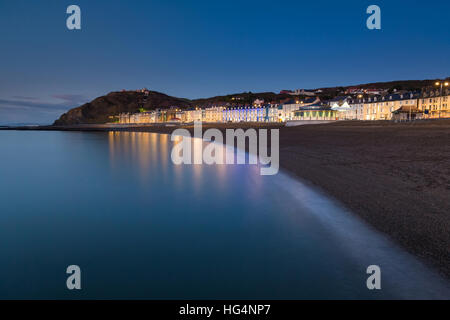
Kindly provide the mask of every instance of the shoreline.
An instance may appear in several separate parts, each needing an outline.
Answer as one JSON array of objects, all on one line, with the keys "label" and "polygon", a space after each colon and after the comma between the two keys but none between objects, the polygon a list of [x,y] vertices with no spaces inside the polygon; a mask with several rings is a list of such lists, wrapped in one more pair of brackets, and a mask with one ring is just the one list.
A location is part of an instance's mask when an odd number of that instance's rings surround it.
[{"label": "shoreline", "polygon": [[[214,127],[223,130],[229,128],[249,128],[280,129],[280,168],[320,189],[326,194],[341,203],[377,230],[386,235],[402,247],[450,279],[450,143],[450,119],[408,123],[348,121],[290,127],[285,127],[281,124],[253,123],[203,123],[203,130]],[[95,131],[99,132],[118,131],[128,131],[166,133],[170,134],[176,128],[193,129],[189,126],[143,125],[141,126],[82,125],[65,127],[44,126],[40,127],[22,127],[0,128],[2,130]]]},{"label": "shoreline", "polygon": [[318,187],[327,194],[343,204],[369,224],[392,239],[404,248],[450,279],[450,174],[448,167],[450,160],[450,147],[448,143],[450,136],[450,120],[443,120],[438,122],[428,122],[395,124],[388,122],[359,123],[355,122],[339,123],[295,128],[290,132],[280,136],[280,163],[283,168]]}]

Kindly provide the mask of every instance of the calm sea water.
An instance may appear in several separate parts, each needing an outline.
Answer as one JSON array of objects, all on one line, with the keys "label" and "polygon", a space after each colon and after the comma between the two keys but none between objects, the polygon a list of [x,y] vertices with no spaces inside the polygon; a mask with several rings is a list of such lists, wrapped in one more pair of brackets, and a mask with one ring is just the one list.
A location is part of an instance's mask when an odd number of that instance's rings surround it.
[{"label": "calm sea water", "polygon": [[[4,131],[0,135],[0,298],[186,298],[321,299],[338,298],[342,299],[419,298],[450,298],[449,284],[415,259],[372,230],[343,208],[315,190],[283,173],[273,176],[260,176],[258,167],[247,165],[207,165],[177,166],[170,161],[171,136],[146,133],[24,132]],[[80,265],[82,272],[82,291],[69,291],[66,287],[66,267],[73,264]],[[366,286],[366,267],[373,264],[380,265],[382,272],[382,290],[370,292]]]}]

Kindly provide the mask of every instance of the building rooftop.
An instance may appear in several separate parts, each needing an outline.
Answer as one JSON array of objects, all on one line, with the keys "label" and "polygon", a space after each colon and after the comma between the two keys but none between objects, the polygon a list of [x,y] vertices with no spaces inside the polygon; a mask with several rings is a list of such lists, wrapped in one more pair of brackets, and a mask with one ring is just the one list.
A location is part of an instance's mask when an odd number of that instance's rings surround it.
[{"label": "building rooftop", "polygon": [[395,93],[384,95],[377,95],[369,97],[359,98],[355,98],[349,99],[349,103],[351,104],[362,103],[374,103],[392,101],[399,101],[404,100],[417,99],[421,97],[421,96],[420,92],[406,92],[404,93]]}]

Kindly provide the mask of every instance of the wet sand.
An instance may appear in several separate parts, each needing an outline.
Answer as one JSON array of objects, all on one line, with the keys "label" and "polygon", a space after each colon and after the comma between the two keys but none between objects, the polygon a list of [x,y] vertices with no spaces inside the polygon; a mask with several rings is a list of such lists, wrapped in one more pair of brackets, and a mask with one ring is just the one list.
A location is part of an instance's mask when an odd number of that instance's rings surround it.
[{"label": "wet sand", "polygon": [[[410,252],[414,254],[446,276],[450,278],[450,120],[437,120],[398,124],[380,121],[368,122],[340,122],[292,127],[284,127],[278,124],[213,124],[203,125],[204,130],[210,127],[222,129],[229,128],[280,128],[280,166],[289,172],[315,185],[342,203],[378,230],[386,234]],[[171,133],[177,126],[164,126],[160,125],[113,128],[103,125],[91,125],[59,128],[50,127],[32,128],[44,130],[75,130],[98,131],[120,130]]]},{"label": "wet sand", "polygon": [[396,124],[388,122],[341,122],[323,125],[284,128],[280,133],[280,165],[296,175],[313,183],[344,204],[377,229],[387,234],[409,251],[435,266],[440,271],[450,277],[450,120],[422,122],[411,124]]}]

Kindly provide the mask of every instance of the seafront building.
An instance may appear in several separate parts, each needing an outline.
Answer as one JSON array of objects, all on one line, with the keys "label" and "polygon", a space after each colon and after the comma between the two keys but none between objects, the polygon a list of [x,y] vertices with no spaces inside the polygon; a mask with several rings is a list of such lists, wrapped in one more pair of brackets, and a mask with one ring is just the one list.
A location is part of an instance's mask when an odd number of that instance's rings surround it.
[{"label": "seafront building", "polygon": [[418,109],[418,102],[420,94],[416,92],[407,92],[405,93],[400,93],[390,94],[383,96],[372,96],[365,98],[357,98],[349,101],[349,108],[345,115],[340,115],[340,118],[344,118],[350,120],[393,120],[393,112],[403,107],[413,109]]},{"label": "seafront building", "polygon": [[421,92],[410,92],[402,91],[381,95],[372,94],[368,95],[359,94],[355,96],[340,96],[327,101],[322,101],[317,97],[308,97],[302,100],[289,100],[279,104],[273,103],[266,103],[262,100],[257,100],[251,105],[244,106],[240,105],[217,105],[204,108],[199,107],[184,109],[173,107],[166,109],[157,109],[153,111],[146,111],[132,114],[128,113],[123,113],[118,116],[118,122],[122,124],[139,124],[163,122],[174,122],[191,123],[195,121],[213,122],[282,122],[300,120],[362,120],[366,121],[381,120],[410,120],[426,118],[450,118],[450,91],[448,87],[443,90],[433,90]]},{"label": "seafront building", "polygon": [[419,100],[418,109],[424,114],[424,118],[429,118],[433,119],[440,118],[450,118],[450,89],[446,88],[441,96],[439,90],[433,90],[424,92]]},{"label": "seafront building", "polygon": [[291,120],[337,120],[337,111],[333,110],[323,103],[318,103],[302,107],[298,110],[294,112],[294,118]]},{"label": "seafront building", "polygon": [[261,106],[262,107],[245,107],[225,108],[223,111],[223,121],[226,122],[265,122],[266,118],[265,113],[266,108]]},{"label": "seafront building", "polygon": [[182,122],[187,122],[202,121],[204,117],[204,110],[200,108],[196,107],[198,108],[187,109],[189,110],[181,111],[180,113],[182,117],[180,120],[184,121]]},{"label": "seafront building", "polygon": [[221,106],[215,106],[217,107],[213,107],[205,108],[204,116],[202,120],[206,122],[222,122],[224,118],[224,117],[223,113],[226,108]]},{"label": "seafront building", "polygon": [[353,102],[351,101],[352,97],[350,96],[339,96],[328,101],[328,105],[332,111],[336,111],[334,115],[337,120],[352,120],[353,116],[352,112],[352,108],[349,103]]},{"label": "seafront building", "polygon": [[275,122],[284,121],[284,113],[277,104],[268,104],[259,106],[234,106],[230,107],[216,106],[202,109],[198,107],[186,109],[176,109],[175,111],[167,110],[159,110],[148,112],[142,112],[133,114],[127,113],[123,113],[118,116],[118,122],[122,124],[139,124],[161,122],[184,122],[188,123],[196,121],[211,122]]},{"label": "seafront building", "polygon": [[123,113],[119,115],[119,123],[128,124],[139,124],[150,123],[159,122],[158,119],[158,112],[156,111],[153,111],[149,112],[144,112],[132,114],[128,113]]},{"label": "seafront building", "polygon": [[292,100],[284,103],[279,106],[279,110],[281,110],[279,113],[279,119],[283,122],[291,120],[298,120],[296,119],[295,118],[295,112],[301,109],[302,108],[316,104],[320,102],[320,98],[308,98],[308,99],[292,101],[294,100]]}]

